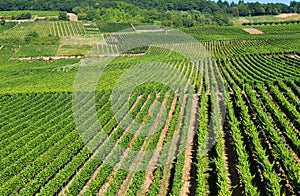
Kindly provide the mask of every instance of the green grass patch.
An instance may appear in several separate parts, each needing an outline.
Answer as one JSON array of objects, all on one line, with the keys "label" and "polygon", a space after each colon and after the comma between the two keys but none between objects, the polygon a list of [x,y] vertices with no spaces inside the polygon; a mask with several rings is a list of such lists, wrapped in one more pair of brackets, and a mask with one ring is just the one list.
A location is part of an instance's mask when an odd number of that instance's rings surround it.
[{"label": "green grass patch", "polygon": [[56,68],[64,67],[66,65],[70,65],[79,62],[79,60],[77,59],[60,59],[62,60],[57,60],[45,61],[41,60],[23,61],[15,61],[10,60],[3,62],[1,62],[0,69],[0,71],[18,73],[23,71],[27,72],[29,70],[41,71],[42,70],[51,71]]},{"label": "green grass patch", "polygon": [[60,15],[59,14],[59,11],[45,11],[29,10],[14,10],[12,11],[0,11],[0,16],[13,16],[23,14],[30,13],[31,15],[35,15],[43,17],[56,16]]},{"label": "green grass patch", "polygon": [[87,55],[89,53],[93,46],[89,45],[64,45],[60,47],[57,53],[58,56],[80,56]]},{"label": "green grass patch", "polygon": [[13,28],[15,25],[16,27],[16,23],[12,22],[8,22],[3,25],[0,25],[0,33],[1,33],[6,30]]},{"label": "green grass patch", "polygon": [[0,71],[0,78],[5,78],[5,80],[0,80],[0,94],[8,93],[12,94],[17,93],[42,92],[60,92],[69,91],[71,92],[73,88],[74,78],[76,74],[75,70],[66,72],[62,71],[57,71],[57,67],[58,68],[76,63],[80,61],[77,59],[62,59],[64,60],[41,61],[43,60],[29,61],[9,61],[1,62]]},{"label": "green grass patch", "polygon": [[102,33],[109,32],[118,32],[126,29],[127,30],[132,31],[134,30],[131,25],[130,23],[119,23],[103,22],[97,22],[97,26],[100,32],[104,32]]},{"label": "green grass patch", "polygon": [[233,17],[231,18],[231,22],[235,25],[242,25],[242,23],[247,23],[252,22],[250,23],[257,22],[268,22],[285,21],[296,20],[300,20],[300,15],[298,14],[283,14],[279,15],[276,16],[274,15],[254,16],[238,17]]},{"label": "green grass patch", "polygon": [[249,36],[248,33],[243,30],[242,27],[238,26],[217,26],[219,27],[213,26],[199,26],[201,27],[196,27],[184,29],[183,30],[187,33],[191,35],[196,38],[196,39],[205,41],[206,39],[207,41],[214,40],[227,40],[236,39],[240,37],[244,38],[245,37]]},{"label": "green grass patch", "polygon": [[19,58],[20,57],[29,57],[46,56],[55,56],[58,49],[58,45],[22,45],[18,50],[13,57]]}]

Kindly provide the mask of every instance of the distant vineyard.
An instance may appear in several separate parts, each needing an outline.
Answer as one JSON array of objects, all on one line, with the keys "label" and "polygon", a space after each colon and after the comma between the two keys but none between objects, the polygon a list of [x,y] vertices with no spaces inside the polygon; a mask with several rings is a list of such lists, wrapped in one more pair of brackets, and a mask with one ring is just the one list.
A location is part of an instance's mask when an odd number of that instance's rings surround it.
[{"label": "distant vineyard", "polygon": [[99,30],[98,26],[92,23],[86,23],[88,24],[83,24],[85,32],[88,34],[93,34],[91,35],[95,34],[99,34],[100,33]]},{"label": "distant vineyard", "polygon": [[264,39],[242,40],[215,41],[207,42],[202,42],[204,47],[210,52],[213,57],[220,58],[229,58],[241,55],[250,54],[270,54],[281,53],[281,51],[292,52],[300,52],[300,38],[296,37],[295,38],[291,37],[281,37],[283,38],[275,37],[269,37],[271,38]]},{"label": "distant vineyard", "polygon": [[133,25],[136,31],[137,30],[161,30],[161,27],[159,26],[154,25],[150,24],[133,24]]},{"label": "distant vineyard", "polygon": [[282,39],[299,38],[298,33],[299,35],[299,24],[286,24],[282,25],[267,25],[253,26],[266,34],[261,35],[251,35],[247,33],[242,29],[245,28],[240,26],[220,27],[196,27],[185,29],[183,30],[187,33],[190,34],[198,40],[201,41],[234,40],[246,40],[261,39],[261,40],[274,38],[275,39]]},{"label": "distant vineyard", "polygon": [[33,22],[23,23],[18,24],[14,27],[2,32],[0,36],[0,37],[5,38],[17,39],[19,38],[23,39],[29,34],[33,32],[37,32],[40,37],[46,37],[50,34],[50,30],[51,24],[52,23],[41,21],[37,22]]},{"label": "distant vineyard", "polygon": [[126,29],[128,31],[132,31],[134,30],[131,25],[130,23],[112,23],[98,22],[97,24],[98,28],[101,33],[110,32],[118,32]]},{"label": "distant vineyard", "polygon": [[[300,66],[299,58],[295,58],[293,54],[287,54],[285,55],[248,55],[236,57],[226,60],[220,60],[219,64],[220,63],[224,69],[226,68],[228,72],[232,74],[232,76],[241,87],[247,82],[256,82],[260,83],[274,81],[282,80],[286,79],[286,80],[300,77],[298,70]],[[283,67],[282,65],[286,65]]]},{"label": "distant vineyard", "polygon": [[85,31],[83,26],[81,22],[72,22],[56,21],[58,22],[53,22],[51,23],[50,34],[51,34],[58,37],[67,37],[83,35],[85,34]]},{"label": "distant vineyard", "polygon": [[276,21],[260,22],[252,22],[242,23],[243,26],[252,25],[277,25],[292,24],[299,24],[300,22],[300,20],[293,20],[289,21]]},{"label": "distant vineyard", "polygon": [[213,40],[217,40],[238,39],[236,38],[242,39],[248,36],[246,32],[242,30],[242,28],[237,26],[227,27],[218,26],[220,27],[199,26],[201,27],[196,27],[184,29],[185,32],[192,35],[192,36],[201,41],[203,40],[205,41],[206,40],[210,41]]},{"label": "distant vineyard", "polygon": [[221,35],[228,35],[245,34],[247,33],[243,32],[242,28],[234,26],[232,27],[214,27],[205,26],[201,27],[195,27],[185,30],[190,34],[207,35],[212,35],[216,34]]},{"label": "distant vineyard", "polygon": [[114,23],[98,22],[97,25],[99,29],[100,32],[103,33],[114,32],[118,32],[122,31],[131,32],[137,30],[158,30],[162,29],[158,26],[156,26],[149,24],[151,25],[145,24],[140,24],[122,23]]},{"label": "distant vineyard", "polygon": [[299,20],[298,24],[294,24],[278,25],[267,25],[255,27],[261,30],[265,33],[270,34],[284,34],[288,33],[289,34],[293,34],[300,33],[300,22]]},{"label": "distant vineyard", "polygon": [[18,57],[16,58],[23,57],[27,57],[44,56],[55,56],[59,46],[57,45],[23,45],[19,47],[16,52],[13,56],[14,57]]},{"label": "distant vineyard", "polygon": [[96,44],[93,49],[91,55],[97,55],[101,54],[99,55],[106,54],[118,54],[119,52],[118,46],[117,45],[105,44]]}]

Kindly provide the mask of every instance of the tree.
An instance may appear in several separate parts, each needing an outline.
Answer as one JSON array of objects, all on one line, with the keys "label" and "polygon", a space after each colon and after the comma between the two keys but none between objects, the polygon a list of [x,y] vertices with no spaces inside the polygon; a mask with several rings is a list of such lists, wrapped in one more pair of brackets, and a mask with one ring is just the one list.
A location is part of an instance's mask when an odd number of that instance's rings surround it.
[{"label": "tree", "polygon": [[69,21],[67,20],[69,20],[69,15],[68,17],[67,12],[59,12],[59,18],[58,16],[59,20]]},{"label": "tree", "polygon": [[22,14],[14,16],[12,16],[12,19],[21,20],[27,19],[31,19],[32,15],[29,13],[22,13]]},{"label": "tree", "polygon": [[195,21],[192,17],[191,14],[190,14],[186,12],[185,13],[182,17],[183,17],[182,22],[184,27],[190,27],[194,26]]},{"label": "tree", "polygon": [[240,3],[238,6],[239,15],[242,16],[249,16],[247,15],[251,14],[251,10],[250,12],[248,5],[244,3]]},{"label": "tree", "polygon": [[3,19],[0,20],[0,24],[1,26],[5,25],[6,21]]},{"label": "tree", "polygon": [[75,6],[72,10],[72,12],[76,13],[77,14],[82,13],[82,7],[78,6],[76,8]]},{"label": "tree", "polygon": [[232,9],[232,15],[236,17],[239,16],[239,10],[237,6],[233,6]]},{"label": "tree", "polygon": [[39,36],[39,34],[35,31],[31,32],[26,36],[34,37],[32,38],[38,38]]},{"label": "tree", "polygon": [[274,15],[278,15],[279,14],[279,10],[276,8],[275,7],[272,11],[273,16]]},{"label": "tree", "polygon": [[218,7],[222,8],[226,5],[221,1],[223,0],[218,0],[217,3]]},{"label": "tree", "polygon": [[265,15],[266,10],[265,9],[261,4],[257,4],[255,11],[255,15]]},{"label": "tree", "polygon": [[225,0],[223,4],[224,4],[225,7],[229,7],[229,2]]},{"label": "tree", "polygon": [[79,20],[87,20],[87,14],[85,13],[81,13],[77,14]]},{"label": "tree", "polygon": [[89,9],[87,13],[86,18],[88,20],[93,20],[96,15],[96,10],[92,9]]},{"label": "tree", "polygon": [[26,42],[30,42],[30,41],[39,37],[39,34],[35,31],[31,32],[30,33],[26,35],[25,40]]},{"label": "tree", "polygon": [[149,10],[149,16],[151,20],[157,20],[158,18],[158,13],[156,9],[152,8],[153,9]]},{"label": "tree", "polygon": [[230,21],[228,15],[225,13],[221,11],[216,12],[213,16],[213,20],[219,25],[223,25],[222,26],[226,25],[230,25]]},{"label": "tree", "polygon": [[300,2],[292,1],[291,0],[290,5],[291,12],[298,13],[300,13]]}]

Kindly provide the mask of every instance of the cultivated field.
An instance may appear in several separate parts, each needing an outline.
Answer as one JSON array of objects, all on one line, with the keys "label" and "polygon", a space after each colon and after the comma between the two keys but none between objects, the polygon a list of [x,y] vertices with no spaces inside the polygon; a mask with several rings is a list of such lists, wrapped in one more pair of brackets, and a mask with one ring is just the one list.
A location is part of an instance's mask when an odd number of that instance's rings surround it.
[{"label": "cultivated field", "polygon": [[[192,60],[183,55],[179,51],[191,56],[198,51],[193,49],[193,44],[185,44],[174,31],[150,32],[161,28],[140,27],[125,23],[114,24],[52,21],[43,21],[9,26],[0,31],[0,170],[0,195],[202,195],[300,195],[300,47],[299,24],[263,26],[252,26],[264,32],[260,35],[250,34],[244,31],[242,26],[222,27],[198,27],[183,30],[197,39],[209,54]],[[124,52],[123,41],[132,40],[131,44],[138,46],[146,35],[154,39],[163,35],[167,44],[155,44]],[[89,88],[77,90],[75,82],[80,71],[90,76],[79,80],[83,86],[89,84],[99,69],[102,73],[92,92]],[[133,87],[128,98],[115,95],[118,84],[122,86],[120,93],[133,86],[132,82],[143,79],[149,81]],[[48,60],[21,60],[17,58],[49,56]],[[103,62],[112,57],[116,57],[105,68]],[[118,33],[121,28],[133,28],[129,31]],[[173,43],[167,42],[173,35],[177,38]],[[29,36],[34,30],[39,36]],[[174,88],[167,84],[180,85]]]},{"label": "cultivated field", "polygon": [[50,34],[59,37],[66,37],[84,35],[85,33],[85,31],[83,26],[81,22],[66,22],[58,21],[56,22],[52,22],[52,24],[50,28]]},{"label": "cultivated field", "polygon": [[241,17],[233,18],[232,21],[235,25],[241,25],[242,23],[255,22],[260,22],[273,21],[271,22],[278,21],[285,21],[300,20],[300,14],[295,13],[292,13],[288,14],[281,14],[274,16],[273,15],[257,16]]}]

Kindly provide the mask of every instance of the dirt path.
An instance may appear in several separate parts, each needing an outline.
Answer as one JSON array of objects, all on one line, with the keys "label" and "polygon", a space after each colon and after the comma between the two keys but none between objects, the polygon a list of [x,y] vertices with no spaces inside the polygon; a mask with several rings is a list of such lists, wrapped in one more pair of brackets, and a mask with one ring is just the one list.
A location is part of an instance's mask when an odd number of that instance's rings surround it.
[{"label": "dirt path", "polygon": [[[181,190],[180,195],[188,195],[189,193],[190,188],[191,184],[190,185],[191,174],[190,174],[192,166],[193,152],[192,153],[193,147],[193,140],[196,133],[197,125],[197,119],[198,105],[199,105],[198,101],[198,97],[195,93],[193,96],[192,103],[192,107],[190,112],[191,116],[189,124],[188,134],[187,141],[187,148],[185,152],[185,156],[184,165],[182,176],[182,186]],[[194,69],[194,65],[190,64],[189,65],[189,70],[191,66],[191,69],[190,76],[188,76],[188,82],[190,82],[186,85],[192,85],[191,80],[193,75]]]},{"label": "dirt path", "polygon": [[135,32],[136,30],[135,26],[131,23],[131,26],[134,30]]},{"label": "dirt path", "polygon": [[190,173],[192,165],[192,158],[193,152],[192,154],[193,145],[193,141],[196,130],[197,119],[198,103],[197,99],[197,95],[193,95],[192,105],[191,112],[191,118],[189,124],[188,134],[187,143],[187,148],[185,152],[185,156],[184,165],[182,176],[182,186],[180,194],[181,196],[190,194],[189,193],[189,190],[191,185],[190,182]]},{"label": "dirt path", "polygon": [[145,179],[141,189],[140,195],[146,195],[146,194],[149,190],[152,180],[153,176],[154,177],[153,173],[153,169],[150,168],[152,168],[156,165],[160,156],[161,151],[163,146],[164,141],[173,116],[173,111],[174,113],[177,101],[177,99],[178,98],[174,97],[166,122],[166,123],[161,133],[159,140],[157,144],[156,149],[160,149],[161,150],[156,150],[148,164],[148,168],[145,175]]},{"label": "dirt path", "polygon": [[[223,127],[221,127],[222,146],[222,159],[225,160],[225,166],[226,174],[228,185],[232,186],[230,185],[234,184],[232,182],[232,178],[233,176],[232,177],[230,171],[229,154],[229,149],[227,149],[226,144],[227,141],[228,143],[228,139],[227,139],[225,134],[224,131]],[[237,177],[236,175],[235,177]]]},{"label": "dirt path", "polygon": [[264,34],[264,32],[255,28],[244,28],[243,30],[249,33],[250,34],[256,35],[260,34]]},{"label": "dirt path", "polygon": [[120,57],[118,56],[127,57],[140,56],[144,56],[145,54],[146,53],[141,53],[139,54],[91,54],[88,56],[101,57]]},{"label": "dirt path", "polygon": [[[175,131],[172,138],[169,153],[167,159],[167,163],[164,168],[163,175],[163,179],[162,177],[160,188],[161,186],[160,191],[158,195],[166,195],[169,185],[170,187],[169,180],[171,175],[171,171],[174,165],[172,160],[177,156],[176,153],[178,146],[177,146],[179,141],[180,143],[180,138],[182,127],[182,119],[181,119],[185,114],[185,108],[187,104],[187,96],[189,95],[184,95],[179,116],[178,118],[179,122],[180,122]],[[187,88],[189,84],[187,83],[185,87],[185,93]]]},{"label": "dirt path", "polygon": [[199,67],[197,66],[193,63],[193,67],[194,67],[196,73],[195,74],[194,81],[192,81],[193,83],[194,90],[196,88],[197,78],[198,80],[199,74]]},{"label": "dirt path", "polygon": [[106,38],[105,40],[104,34],[101,34],[101,37],[103,41],[103,43],[107,45]]},{"label": "dirt path", "polygon": [[[125,195],[127,190],[129,186],[132,181],[132,178],[134,174],[138,168],[142,157],[142,154],[138,153],[138,154],[132,163],[130,169],[129,173],[121,186],[119,191],[117,195],[121,196]],[[149,133],[155,131],[157,127],[159,120],[163,113],[164,112],[163,107],[161,107],[156,117],[154,122],[151,127],[149,131]],[[148,136],[144,141],[140,151],[138,152],[143,152],[145,148],[148,144],[149,140],[151,137]],[[165,97],[162,103],[162,106],[165,106],[167,103],[167,97]]]},{"label": "dirt path", "polygon": [[78,16],[76,14],[72,13],[67,13],[68,17],[69,15],[70,21],[78,21]]},{"label": "dirt path", "polygon": [[162,180],[160,182],[160,190],[158,194],[159,195],[166,195],[168,190],[170,176],[171,174],[172,165],[173,167],[172,161],[175,157],[175,153],[177,148],[177,144],[179,139],[180,130],[178,125],[175,131],[172,138],[170,142],[170,147],[168,155],[165,166],[164,167]]},{"label": "dirt path", "polygon": [[[97,175],[102,167],[103,167],[103,163],[105,163],[110,156],[111,156],[114,149],[112,149],[110,153],[107,155],[103,161],[103,162],[94,172],[91,176],[91,177],[86,183],[82,190],[80,191],[79,195],[83,195],[91,181],[94,180]],[[116,142],[117,143],[119,143],[125,135],[126,133],[126,131],[124,131],[122,135],[120,137]],[[132,107],[132,109],[136,106],[141,97],[138,97]],[[118,127],[117,126],[114,130],[114,131],[117,130]],[[129,114],[130,113],[126,114],[129,115]],[[129,124],[128,128],[130,126]]]},{"label": "dirt path", "polygon": [[[41,56],[37,57],[29,57],[13,58],[9,58],[9,60],[16,61],[26,61],[41,60],[48,61],[53,60],[70,59],[80,59],[84,57],[82,56]],[[120,57],[118,56],[127,57],[139,56],[143,56],[146,54],[142,53],[140,54],[105,54],[95,55],[91,54],[88,56],[97,57]],[[1,47],[0,50],[2,49]]]},{"label": "dirt path", "polygon": [[[133,137],[127,146],[126,150],[123,153],[120,158],[118,163],[117,163],[113,169],[113,170],[110,174],[110,175],[106,181],[103,185],[98,192],[98,195],[104,195],[111,182],[112,181],[114,176],[118,171],[120,169],[123,162],[125,158],[128,154],[130,150],[130,148],[135,140],[139,135],[141,131],[142,127],[143,126],[139,126],[135,133]],[[148,101],[145,101],[143,106],[141,107],[143,108],[147,102]],[[131,124],[130,123],[129,128],[132,124],[132,121]],[[147,100],[148,100],[150,96],[148,96]],[[154,103],[156,101],[155,99]],[[145,117],[144,120],[145,122]]]},{"label": "dirt path", "polygon": [[295,55],[291,55],[291,57],[298,60],[299,58],[300,60],[300,56],[296,54]]},{"label": "dirt path", "polygon": [[135,32],[143,33],[154,32],[165,32],[165,30],[161,29],[157,29],[159,30],[135,30]]},{"label": "dirt path", "polygon": [[200,69],[202,70],[199,70],[199,73],[197,77],[197,80],[199,80],[199,76],[201,80],[200,83],[198,91],[198,95],[200,96],[204,85],[204,79],[203,81],[204,77],[204,67],[202,63]]},{"label": "dirt path", "polygon": [[38,57],[31,57],[15,58],[9,58],[9,60],[27,61],[38,60],[42,60],[46,61],[53,60],[68,59],[79,59],[83,57],[81,56],[42,56]]}]

